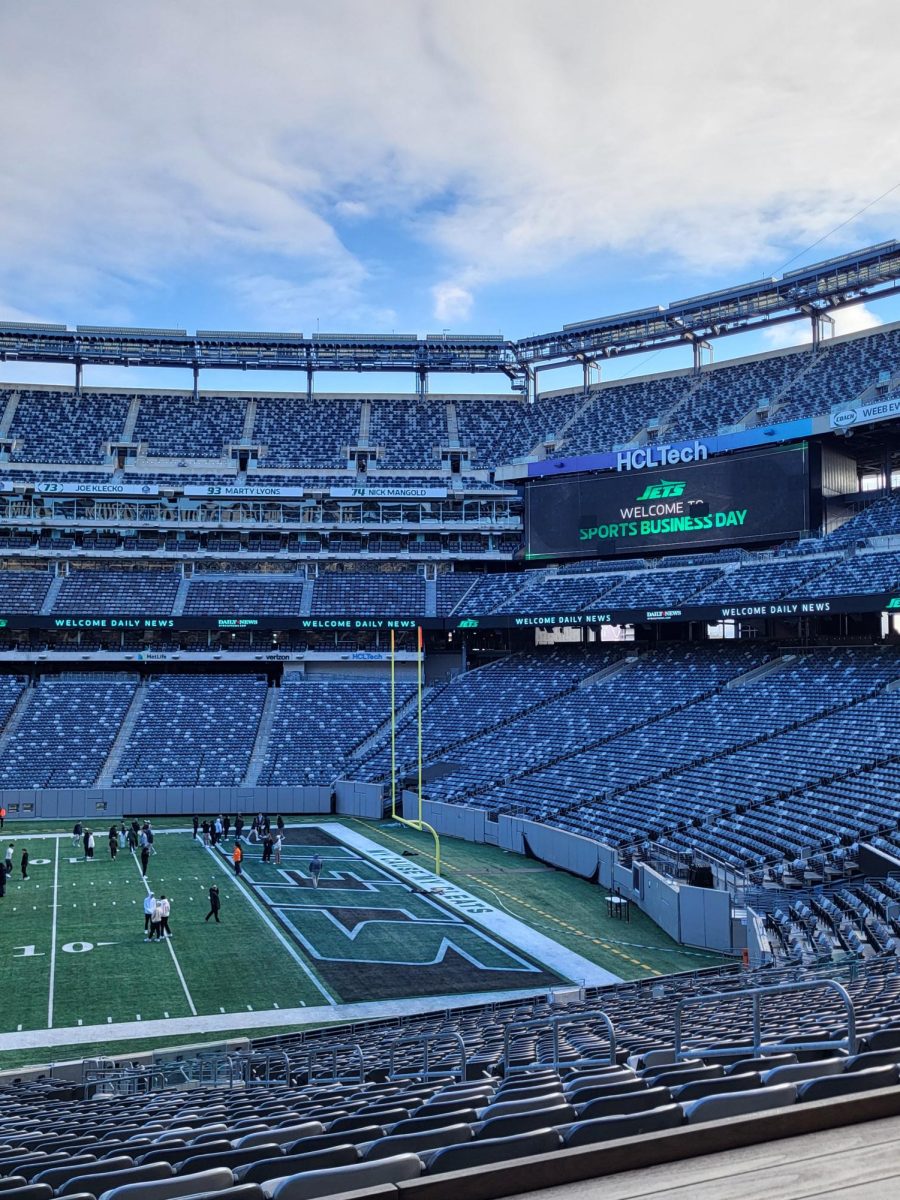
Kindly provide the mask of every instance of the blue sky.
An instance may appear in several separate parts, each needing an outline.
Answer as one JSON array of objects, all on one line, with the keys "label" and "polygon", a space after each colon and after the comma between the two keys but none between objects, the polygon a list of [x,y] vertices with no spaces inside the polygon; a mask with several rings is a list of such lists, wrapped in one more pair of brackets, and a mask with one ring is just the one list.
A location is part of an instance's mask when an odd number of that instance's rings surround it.
[{"label": "blue sky", "polygon": [[[4,8],[0,88],[6,118],[0,128],[0,318],[94,324],[315,331],[498,332],[514,338],[589,317],[660,303],[755,278],[898,235],[900,189],[831,233],[900,180],[896,0],[749,0],[628,5],[601,0],[196,0],[189,4],[130,0],[46,0]],[[92,371],[89,384],[182,386],[182,377],[122,370]],[[801,325],[719,347],[717,358],[799,341],[806,331]],[[410,389],[410,380],[333,377],[318,380],[321,391]],[[842,313],[841,332],[900,318],[900,302]],[[609,376],[687,365],[687,352],[618,362]],[[203,377],[206,387],[298,387],[291,377]],[[4,363],[3,377],[70,381],[69,372]],[[484,381],[434,380],[433,388],[485,390]],[[571,378],[561,373],[546,386],[564,386]]]}]

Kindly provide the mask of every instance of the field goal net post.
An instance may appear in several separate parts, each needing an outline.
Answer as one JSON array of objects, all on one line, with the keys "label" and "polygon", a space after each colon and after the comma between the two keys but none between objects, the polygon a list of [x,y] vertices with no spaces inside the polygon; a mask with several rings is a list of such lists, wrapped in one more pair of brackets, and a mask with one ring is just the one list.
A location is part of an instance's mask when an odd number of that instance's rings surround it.
[{"label": "field goal net post", "polygon": [[391,819],[417,830],[430,832],[434,840],[435,874],[441,875],[441,851],[439,835],[434,828],[423,820],[423,745],[422,712],[424,660],[424,640],[422,627],[417,625],[417,652],[416,656],[417,678],[417,786],[418,814],[416,820],[408,819],[397,812],[396,731],[396,635],[394,630],[390,630],[390,696],[391,718]]}]

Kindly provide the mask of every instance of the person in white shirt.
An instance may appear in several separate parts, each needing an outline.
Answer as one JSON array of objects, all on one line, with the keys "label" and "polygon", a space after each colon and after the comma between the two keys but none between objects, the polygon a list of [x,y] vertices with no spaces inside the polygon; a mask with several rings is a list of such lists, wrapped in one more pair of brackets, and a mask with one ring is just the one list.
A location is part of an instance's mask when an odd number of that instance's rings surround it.
[{"label": "person in white shirt", "polygon": [[284,841],[283,837],[280,832],[276,837],[274,844],[274,859],[276,867],[281,865],[281,854]]},{"label": "person in white shirt", "polygon": [[159,934],[161,938],[171,938],[172,934],[169,928],[170,902],[164,894],[161,894],[158,905],[160,922],[159,929]]},{"label": "person in white shirt", "polygon": [[151,890],[145,898],[143,903],[145,936],[143,941],[149,941],[156,902],[154,894]]}]

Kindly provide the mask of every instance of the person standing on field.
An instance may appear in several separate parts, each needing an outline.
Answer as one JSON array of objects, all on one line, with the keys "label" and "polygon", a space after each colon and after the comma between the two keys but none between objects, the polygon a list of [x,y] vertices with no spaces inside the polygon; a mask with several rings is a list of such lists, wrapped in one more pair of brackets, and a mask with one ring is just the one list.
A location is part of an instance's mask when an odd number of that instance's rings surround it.
[{"label": "person standing on field", "polygon": [[210,909],[204,920],[209,921],[210,917],[215,917],[215,922],[220,923],[219,913],[221,905],[218,888],[216,885],[212,885],[209,890]]},{"label": "person standing on field", "polygon": [[155,896],[152,890],[147,895],[143,902],[145,943],[150,940],[151,924],[156,904]]},{"label": "person standing on field", "polygon": [[149,847],[146,843],[141,849],[140,861],[141,861],[142,876],[146,877],[149,861],[150,852]]},{"label": "person standing on field", "polygon": [[118,831],[116,826],[114,823],[110,828],[108,836],[110,858],[116,860],[118,849]]},{"label": "person standing on field", "polygon": [[22,879],[24,880],[28,879],[27,867],[28,867],[29,856],[27,847],[23,849],[21,860],[21,867]]},{"label": "person standing on field", "polygon": [[161,938],[171,938],[172,935],[169,926],[170,902],[164,894],[159,897],[160,935]]},{"label": "person standing on field", "polygon": [[279,831],[274,842],[274,859],[276,867],[281,865],[281,854],[284,841],[283,834]]},{"label": "person standing on field", "polygon": [[195,814],[192,819],[193,833],[193,838],[197,839],[198,836],[199,820],[198,816]]},{"label": "person standing on field", "polygon": [[316,853],[310,863],[309,870],[310,876],[312,880],[314,889],[319,887],[319,878],[324,865],[321,857]]},{"label": "person standing on field", "polygon": [[88,829],[86,836],[86,861],[93,861],[95,846],[95,839],[92,831]]},{"label": "person standing on field", "polygon": [[242,862],[243,854],[240,843],[236,841],[232,856],[235,874],[238,876],[242,876]]},{"label": "person standing on field", "polygon": [[8,876],[12,873],[13,867],[14,844],[12,841],[8,846],[5,855],[5,871]]},{"label": "person standing on field", "polygon": [[235,837],[240,842],[242,830],[244,826],[244,821],[242,816],[239,812],[235,820]]}]

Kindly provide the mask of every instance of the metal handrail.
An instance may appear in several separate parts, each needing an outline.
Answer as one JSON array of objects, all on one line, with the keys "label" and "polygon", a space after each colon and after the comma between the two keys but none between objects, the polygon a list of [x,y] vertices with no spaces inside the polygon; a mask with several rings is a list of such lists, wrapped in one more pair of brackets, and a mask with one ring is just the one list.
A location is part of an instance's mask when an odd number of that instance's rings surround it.
[{"label": "metal handrail", "polygon": [[155,1090],[162,1090],[166,1085],[165,1076],[161,1069],[155,1066],[134,1068],[129,1067],[113,1070],[101,1070],[87,1072],[84,1080],[86,1099],[101,1093],[111,1095],[134,1095]]},{"label": "metal handrail", "polygon": [[[578,1060],[579,1065],[615,1065],[616,1061],[617,1041],[614,1027],[611,1019],[605,1011],[599,1010],[595,1012],[583,1012],[564,1014],[548,1018],[539,1018],[508,1022],[504,1028],[504,1041],[502,1063],[504,1076],[515,1070],[527,1070],[534,1066],[552,1066],[558,1069],[561,1065],[574,1065],[570,1060],[565,1064],[560,1062],[559,1041],[559,1032],[561,1027],[574,1024],[584,1024],[591,1021],[602,1021],[609,1035],[610,1047],[608,1059],[588,1058]],[[537,1059],[531,1064],[520,1067],[510,1067],[510,1041],[514,1030],[523,1031],[528,1029],[540,1029],[551,1032],[553,1059],[551,1063]]]},{"label": "metal handrail", "polygon": [[[302,1049],[306,1062],[306,1074],[309,1082],[313,1082],[313,1064],[315,1059],[325,1056],[331,1058],[331,1079],[318,1079],[315,1081],[336,1082],[346,1078],[349,1082],[349,1075],[340,1074],[338,1068],[338,1054],[349,1052],[358,1060],[358,1082],[362,1085],[365,1081],[365,1059],[360,1043],[335,1043],[319,1047],[309,1044]],[[287,1071],[287,1081],[290,1085],[298,1071],[297,1065],[285,1056],[288,1062]]]},{"label": "metal handrail", "polygon": [[[789,1052],[799,1050],[845,1049],[851,1055],[857,1052],[856,1019],[853,1001],[844,987],[835,980],[825,979],[724,992],[679,997],[675,1007],[674,1022],[674,1050],[676,1061],[691,1056],[709,1057],[728,1056],[746,1051],[754,1056],[764,1053]],[[761,1030],[761,1011],[763,1001],[769,996],[811,991],[823,987],[833,991],[842,1002],[847,1014],[847,1038],[823,1040],[797,1040],[780,1042],[763,1042]],[[709,1046],[685,1048],[682,1033],[682,1015],[685,1008],[692,1005],[720,1003],[748,999],[752,1002],[752,1046]]]},{"label": "metal handrail", "polygon": [[[459,1074],[460,1081],[465,1081],[467,1070],[467,1055],[464,1040],[458,1033],[447,1031],[440,1033],[416,1035],[396,1041],[390,1046],[388,1074],[391,1079],[422,1075],[426,1078],[431,1078],[431,1050],[442,1042],[451,1042],[457,1047],[460,1057],[460,1064],[458,1072],[442,1068],[435,1073],[443,1076],[449,1074]],[[400,1072],[395,1069],[395,1054],[398,1049],[405,1046],[421,1046],[423,1051],[423,1071],[410,1071]]]}]

